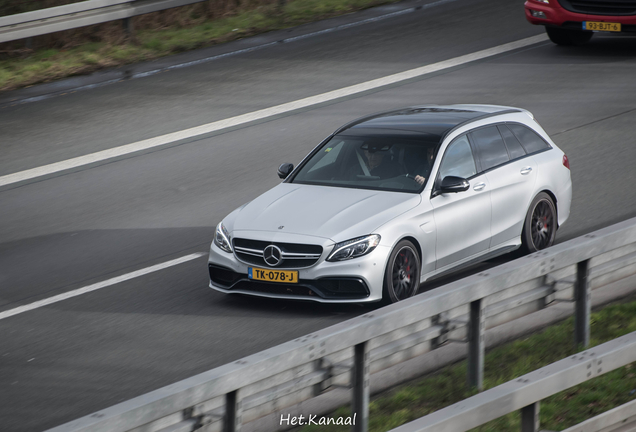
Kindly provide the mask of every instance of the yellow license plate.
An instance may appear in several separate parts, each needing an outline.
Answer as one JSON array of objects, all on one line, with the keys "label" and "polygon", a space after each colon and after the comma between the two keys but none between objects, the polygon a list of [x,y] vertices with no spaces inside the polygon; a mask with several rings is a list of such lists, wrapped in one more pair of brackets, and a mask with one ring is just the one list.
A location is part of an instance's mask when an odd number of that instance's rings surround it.
[{"label": "yellow license plate", "polygon": [[248,277],[251,279],[271,282],[294,283],[298,283],[298,271],[274,270],[248,267]]},{"label": "yellow license plate", "polygon": [[621,32],[621,23],[601,22],[584,22],[582,27],[586,30],[598,31]]}]

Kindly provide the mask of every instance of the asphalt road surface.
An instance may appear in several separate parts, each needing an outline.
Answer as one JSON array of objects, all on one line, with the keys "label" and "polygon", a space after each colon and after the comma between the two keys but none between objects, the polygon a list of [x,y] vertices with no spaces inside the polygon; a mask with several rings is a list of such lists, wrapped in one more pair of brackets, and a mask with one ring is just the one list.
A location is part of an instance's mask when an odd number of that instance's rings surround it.
[{"label": "asphalt road surface", "polygon": [[[396,85],[242,127],[232,131],[34,181],[29,184],[0,189],[0,313],[209,248],[215,225],[230,211],[279,183],[275,168],[282,162],[296,163],[333,129],[356,117],[393,108],[426,103],[488,103],[528,108],[568,156],[571,164],[574,193],[571,217],[556,236],[560,242],[636,215],[636,79],[636,38],[599,36],[583,47],[560,48],[547,41]],[[433,5],[391,17],[157,74],[26,103],[6,103],[0,107],[0,176],[9,174],[243,114],[541,34],[544,29],[526,24],[521,3],[504,0],[456,0],[443,2],[422,1],[406,5]],[[226,296],[208,289],[206,259],[202,257],[53,304],[0,319],[0,431],[33,431],[46,429],[362,313],[377,306],[330,305]],[[308,33],[405,8],[399,4],[296,29],[162,61],[180,61],[222,50],[231,51],[275,37]]]}]

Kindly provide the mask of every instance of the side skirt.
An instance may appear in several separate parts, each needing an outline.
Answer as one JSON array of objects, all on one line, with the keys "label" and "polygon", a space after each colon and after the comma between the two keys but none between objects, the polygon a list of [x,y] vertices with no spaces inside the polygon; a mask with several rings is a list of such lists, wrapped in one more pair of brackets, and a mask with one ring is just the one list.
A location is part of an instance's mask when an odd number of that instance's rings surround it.
[{"label": "side skirt", "polygon": [[460,264],[454,264],[445,268],[440,269],[439,272],[432,272],[422,277],[420,281],[425,282],[430,281],[459,271],[476,264],[514,251],[520,248],[521,243],[513,245],[505,245],[470,259]]}]

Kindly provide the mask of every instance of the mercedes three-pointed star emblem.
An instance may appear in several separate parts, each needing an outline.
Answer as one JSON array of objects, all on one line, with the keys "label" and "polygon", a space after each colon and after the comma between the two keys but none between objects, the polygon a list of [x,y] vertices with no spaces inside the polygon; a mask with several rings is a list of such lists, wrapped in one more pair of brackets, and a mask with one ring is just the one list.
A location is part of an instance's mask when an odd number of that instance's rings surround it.
[{"label": "mercedes three-pointed star emblem", "polygon": [[273,267],[279,265],[282,261],[282,253],[281,249],[274,245],[270,245],[265,248],[263,252],[263,256],[264,260],[268,265]]}]

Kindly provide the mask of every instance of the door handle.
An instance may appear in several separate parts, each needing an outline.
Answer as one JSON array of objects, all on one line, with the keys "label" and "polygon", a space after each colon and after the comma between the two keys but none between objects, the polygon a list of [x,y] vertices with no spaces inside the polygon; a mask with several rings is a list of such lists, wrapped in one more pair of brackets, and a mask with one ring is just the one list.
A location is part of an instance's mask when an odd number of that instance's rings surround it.
[{"label": "door handle", "polygon": [[475,191],[479,191],[485,188],[486,184],[484,182],[480,182],[480,183],[475,184],[473,188]]},{"label": "door handle", "polygon": [[522,169],[521,169],[520,173],[523,175],[527,175],[528,174],[532,171],[532,167],[526,167]]}]

